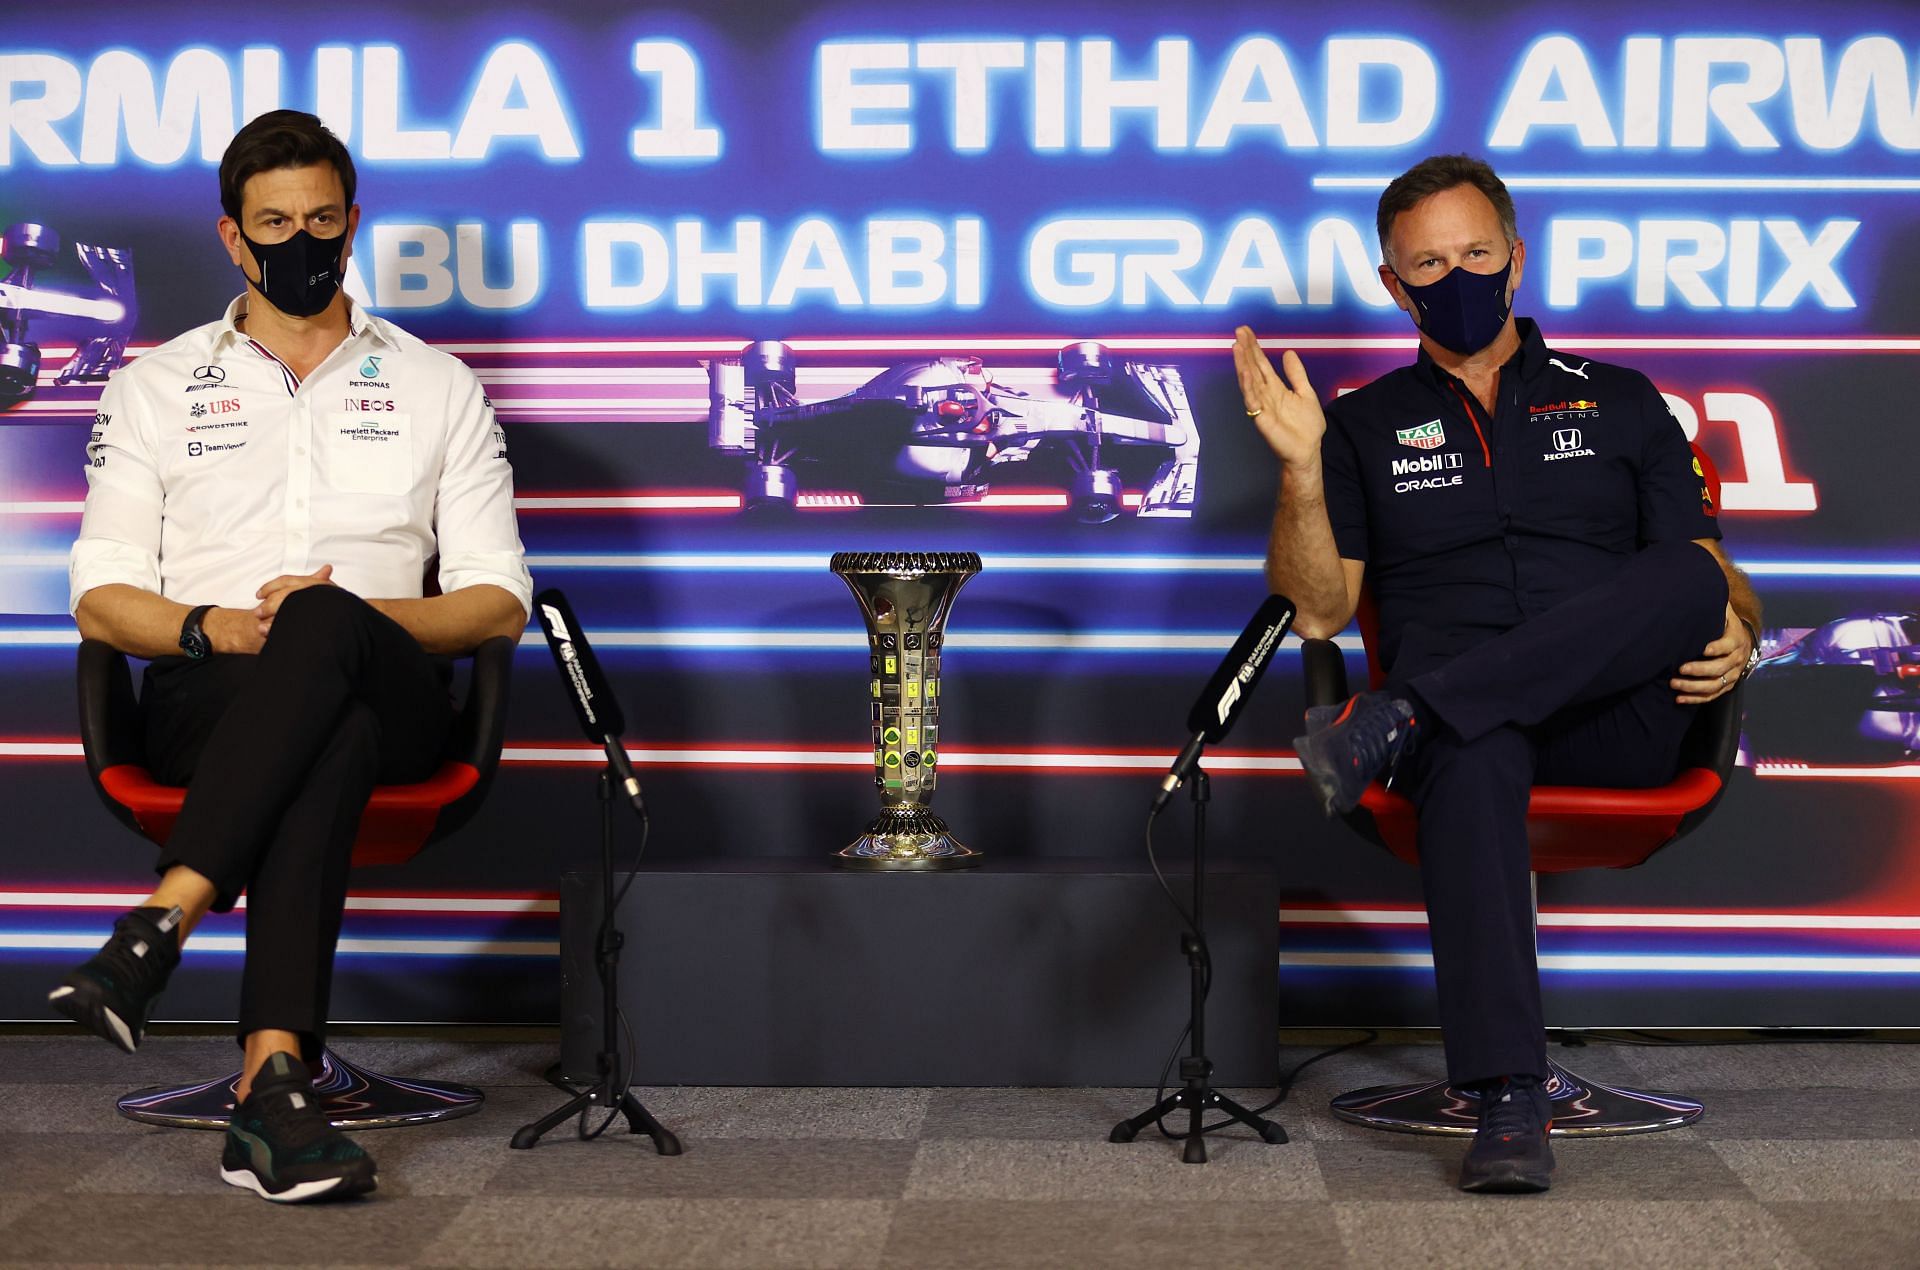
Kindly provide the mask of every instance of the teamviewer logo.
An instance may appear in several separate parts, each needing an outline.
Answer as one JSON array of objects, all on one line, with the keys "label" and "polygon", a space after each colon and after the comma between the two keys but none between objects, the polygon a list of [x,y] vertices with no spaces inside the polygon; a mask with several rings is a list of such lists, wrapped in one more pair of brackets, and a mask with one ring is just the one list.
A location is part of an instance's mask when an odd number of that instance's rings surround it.
[{"label": "teamviewer logo", "polygon": [[1567,452],[1580,449],[1582,445],[1582,435],[1579,429],[1557,429],[1553,434],[1553,440],[1556,451]]}]

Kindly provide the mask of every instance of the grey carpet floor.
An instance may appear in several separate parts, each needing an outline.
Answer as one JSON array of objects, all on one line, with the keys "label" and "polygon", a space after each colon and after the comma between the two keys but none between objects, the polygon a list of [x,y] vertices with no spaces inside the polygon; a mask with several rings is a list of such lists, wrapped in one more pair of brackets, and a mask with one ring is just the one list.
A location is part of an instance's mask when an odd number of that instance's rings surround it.
[{"label": "grey carpet floor", "polygon": [[532,1152],[507,1149],[511,1131],[559,1102],[538,1074],[554,1055],[552,1044],[377,1038],[342,1041],[342,1052],[379,1070],[480,1084],[490,1099],[482,1113],[449,1123],[364,1134],[381,1167],[381,1189],[369,1200],[305,1208],[272,1206],[218,1181],[218,1135],[147,1127],[117,1117],[111,1099],[133,1085],[210,1077],[232,1062],[231,1042],[209,1037],[155,1037],[132,1059],[92,1039],[0,1034],[0,1264],[790,1267],[1583,1266],[1920,1267],[1920,1046],[1865,1044],[1591,1048],[1561,1055],[1594,1079],[1689,1091],[1708,1102],[1708,1115],[1691,1129],[1628,1139],[1561,1142],[1555,1190],[1541,1197],[1466,1197],[1452,1188],[1459,1143],[1356,1129],[1330,1117],[1325,1100],[1345,1087],[1429,1077],[1440,1063],[1433,1046],[1366,1047],[1310,1068],[1278,1117],[1294,1141],[1274,1147],[1231,1133],[1212,1140],[1212,1164],[1181,1165],[1177,1147],[1150,1132],[1129,1146],[1107,1144],[1106,1130],[1146,1102],[1137,1090],[672,1088],[640,1091],[687,1147],[671,1160],[625,1134],[583,1144],[561,1130]]}]

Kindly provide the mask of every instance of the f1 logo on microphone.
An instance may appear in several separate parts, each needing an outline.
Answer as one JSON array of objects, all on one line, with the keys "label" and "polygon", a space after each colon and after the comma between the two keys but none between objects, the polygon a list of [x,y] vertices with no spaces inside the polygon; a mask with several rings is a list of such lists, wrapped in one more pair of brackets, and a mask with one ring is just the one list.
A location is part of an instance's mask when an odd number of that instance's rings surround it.
[{"label": "f1 logo on microphone", "polygon": [[1579,429],[1568,428],[1555,430],[1553,434],[1553,440],[1556,451],[1563,452],[1572,451],[1581,448],[1582,440],[1582,435]]}]

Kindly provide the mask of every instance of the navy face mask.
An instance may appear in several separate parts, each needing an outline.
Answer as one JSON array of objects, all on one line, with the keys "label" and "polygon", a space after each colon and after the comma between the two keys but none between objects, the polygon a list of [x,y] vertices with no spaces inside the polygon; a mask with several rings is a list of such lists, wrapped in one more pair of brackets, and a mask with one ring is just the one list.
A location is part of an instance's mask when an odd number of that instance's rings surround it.
[{"label": "navy face mask", "polygon": [[328,307],[340,287],[346,234],[319,240],[303,228],[284,241],[272,244],[259,244],[244,234],[240,235],[262,272],[258,280],[249,279],[274,308],[289,316],[300,318],[312,317]]},{"label": "navy face mask", "polygon": [[1419,328],[1441,346],[1463,356],[1470,356],[1491,344],[1505,325],[1512,309],[1506,291],[1512,267],[1511,255],[1507,265],[1494,274],[1478,274],[1458,265],[1434,283],[1416,286],[1395,274],[1414,309]]}]

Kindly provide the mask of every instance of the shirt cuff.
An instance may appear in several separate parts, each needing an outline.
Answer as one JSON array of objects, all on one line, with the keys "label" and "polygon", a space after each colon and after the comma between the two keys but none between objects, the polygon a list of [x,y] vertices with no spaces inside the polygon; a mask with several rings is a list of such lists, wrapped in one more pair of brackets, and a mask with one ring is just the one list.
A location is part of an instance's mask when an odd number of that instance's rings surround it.
[{"label": "shirt cuff", "polygon": [[442,561],[439,580],[442,594],[447,594],[476,585],[491,585],[511,593],[520,604],[524,614],[531,617],[532,583],[530,575],[516,557],[498,561],[466,560],[458,567],[452,567]]},{"label": "shirt cuff", "polygon": [[77,541],[69,557],[69,614],[75,613],[85,593],[104,585],[123,584],[154,593],[160,593],[161,583],[158,561],[146,552],[125,544],[95,540]]}]

